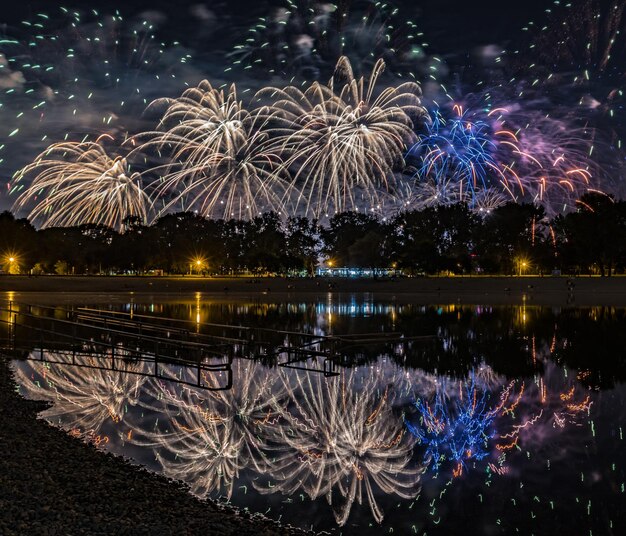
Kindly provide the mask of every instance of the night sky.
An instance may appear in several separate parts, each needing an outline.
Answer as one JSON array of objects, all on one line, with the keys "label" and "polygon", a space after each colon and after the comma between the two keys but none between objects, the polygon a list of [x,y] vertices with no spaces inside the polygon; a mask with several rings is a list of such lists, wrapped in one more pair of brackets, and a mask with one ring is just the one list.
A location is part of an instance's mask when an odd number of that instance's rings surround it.
[{"label": "night sky", "polygon": [[[453,103],[485,112],[502,106],[516,115],[508,124],[518,132],[547,118],[554,123],[541,126],[545,130],[528,134],[525,140],[554,161],[568,148],[575,166],[581,167],[581,154],[594,153],[594,163],[583,166],[595,175],[594,187],[622,197],[624,108],[623,87],[626,76],[625,17],[608,17],[622,3],[611,0],[577,0],[571,4],[534,0],[514,2],[442,0],[435,2],[400,0],[384,6],[361,0],[340,0],[334,8],[347,15],[341,28],[332,21],[323,43],[306,28],[332,18],[319,15],[331,5],[323,2],[294,2],[315,9],[314,23],[294,16],[285,25],[280,22],[287,0],[257,1],[173,2],[159,0],[127,2],[64,2],[65,11],[44,1],[13,2],[3,8],[1,24],[0,65],[0,178],[6,186],[0,196],[0,208],[9,208],[29,180],[17,184],[11,177],[53,142],[89,139],[105,134],[119,140],[153,128],[156,117],[145,112],[150,102],[162,97],[175,97],[206,78],[215,88],[237,83],[238,95],[250,96],[263,87],[328,81],[335,68],[339,40],[346,39],[355,76],[368,75],[377,57],[382,57],[388,66],[378,85],[394,86],[413,79],[423,88],[422,104],[431,115],[437,110],[449,113]],[[381,12],[390,37],[386,43],[376,37],[382,18],[371,17],[369,27],[359,27],[360,15]],[[570,140],[555,148],[549,130],[579,132],[577,146]],[[522,187],[519,192],[503,192],[515,199],[536,202],[542,191]],[[570,208],[577,191],[567,198],[556,197],[548,213]],[[620,31],[608,56],[603,48],[611,37],[606,30],[614,27]],[[128,39],[138,29],[143,40],[139,54]],[[254,29],[262,18],[265,34]],[[118,9],[120,17],[113,23],[108,22]],[[290,49],[281,60],[282,47]],[[305,47],[314,46],[314,55]]]},{"label": "night sky", "polygon": [[[395,3],[406,17],[421,21],[430,41],[442,52],[457,52],[481,44],[506,43],[523,24],[541,14],[550,2],[538,0],[530,0],[522,2],[445,0],[426,2],[418,0],[400,0]],[[189,1],[172,2],[167,0],[141,1],[84,1],[64,2],[57,4],[82,9],[93,7],[103,12],[119,9],[125,16],[130,17],[149,11],[161,13],[168,18],[162,33],[183,41],[190,25],[199,25],[197,18],[192,13],[194,9],[201,5],[212,11],[220,25],[227,26],[228,34],[235,36],[259,16],[263,16],[274,7],[284,5],[281,0],[267,1],[238,0],[205,2]],[[10,24],[28,19],[42,11],[50,10],[52,3],[47,1],[8,2],[3,8],[2,22]]]}]

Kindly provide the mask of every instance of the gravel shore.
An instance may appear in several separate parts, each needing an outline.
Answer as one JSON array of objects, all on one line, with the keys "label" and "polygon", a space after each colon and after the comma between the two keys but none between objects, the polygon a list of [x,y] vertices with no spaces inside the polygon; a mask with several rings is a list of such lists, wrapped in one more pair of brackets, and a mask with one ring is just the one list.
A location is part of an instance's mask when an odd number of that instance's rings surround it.
[{"label": "gravel shore", "polygon": [[281,526],[261,516],[252,516],[212,502],[202,501],[189,494],[182,483],[172,481],[131,464],[123,459],[100,451],[37,419],[37,413],[45,408],[45,404],[24,399],[18,395],[7,361],[0,358],[0,491],[0,534],[4,536],[21,535],[131,535],[274,535],[309,534],[299,530]]}]

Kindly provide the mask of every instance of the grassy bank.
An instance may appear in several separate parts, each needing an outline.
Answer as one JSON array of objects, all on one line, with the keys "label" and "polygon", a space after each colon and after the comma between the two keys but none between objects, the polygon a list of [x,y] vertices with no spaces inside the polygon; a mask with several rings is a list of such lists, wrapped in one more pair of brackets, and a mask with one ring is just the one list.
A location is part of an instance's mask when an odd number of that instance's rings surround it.
[{"label": "grassy bank", "polygon": [[[547,305],[601,305],[626,306],[626,277],[601,278],[597,277],[580,277],[570,280],[565,277],[444,277],[403,278],[395,280],[304,278],[300,279],[276,278],[223,277],[211,278],[194,277],[64,276],[0,276],[0,290],[5,298],[33,302],[33,298],[71,301],[74,295],[77,301],[84,301],[88,298],[100,302],[120,296],[135,295],[137,300],[149,299],[154,296],[161,300],[189,299],[199,292],[205,300],[211,298],[228,300],[249,299],[271,301],[309,301],[327,297],[330,292],[338,298],[347,294],[367,294],[369,298],[415,303],[518,304],[528,302]],[[45,296],[50,293],[58,296]]]}]

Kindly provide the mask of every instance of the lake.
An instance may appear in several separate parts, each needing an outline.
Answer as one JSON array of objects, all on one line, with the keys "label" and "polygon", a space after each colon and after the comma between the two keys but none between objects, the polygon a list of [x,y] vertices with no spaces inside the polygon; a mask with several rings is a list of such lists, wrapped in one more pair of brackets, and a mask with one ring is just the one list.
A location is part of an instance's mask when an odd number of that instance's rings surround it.
[{"label": "lake", "polygon": [[[335,297],[313,302],[227,301],[196,296],[181,301],[81,304],[140,317],[174,318],[192,334],[213,331],[215,325],[238,325],[341,338],[331,370],[322,365],[323,356],[313,351],[285,368],[288,357],[264,351],[255,360],[231,352],[227,368],[201,370],[197,386],[183,370],[171,367],[156,377],[150,363],[128,358],[115,370],[97,365],[97,358],[84,354],[78,364],[61,363],[53,348],[38,349],[35,340],[28,360],[14,360],[12,364],[22,395],[52,403],[41,416],[73,435],[188,485],[194,494],[220,500],[304,528],[341,534],[602,534],[625,534],[626,429],[626,310],[612,307],[556,308],[526,305],[517,306],[413,305],[374,301],[363,295]],[[66,308],[41,309],[44,316],[63,318]]]}]

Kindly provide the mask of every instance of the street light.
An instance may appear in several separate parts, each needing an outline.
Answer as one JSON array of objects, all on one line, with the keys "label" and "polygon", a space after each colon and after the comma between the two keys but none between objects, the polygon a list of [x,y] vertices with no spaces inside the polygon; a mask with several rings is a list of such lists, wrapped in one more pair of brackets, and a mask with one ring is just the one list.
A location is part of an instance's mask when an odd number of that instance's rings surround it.
[{"label": "street light", "polygon": [[527,266],[527,262],[522,260],[520,260],[519,271],[519,276],[521,276],[526,268]]},{"label": "street light", "polygon": [[18,264],[18,258],[13,254],[8,255],[10,256],[5,257],[5,266],[9,274],[13,274],[17,273],[19,267]]},{"label": "street light", "polygon": [[197,257],[193,257],[195,258],[190,259],[189,263],[190,271],[190,275],[194,274],[193,273],[194,268],[195,270],[198,275],[205,266],[205,261],[201,258]]}]

